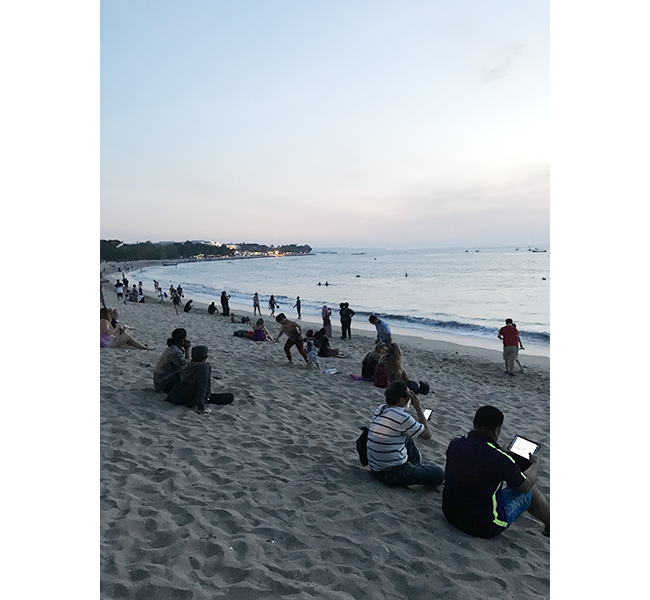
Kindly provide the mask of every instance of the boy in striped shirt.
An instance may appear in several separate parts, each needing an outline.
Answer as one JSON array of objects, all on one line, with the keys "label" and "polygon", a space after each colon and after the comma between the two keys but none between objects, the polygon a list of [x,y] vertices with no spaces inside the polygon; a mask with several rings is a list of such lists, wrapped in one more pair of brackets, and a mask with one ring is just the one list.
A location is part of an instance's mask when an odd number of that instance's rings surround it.
[{"label": "boy in striped shirt", "polygon": [[[368,461],[372,472],[376,478],[390,486],[406,486],[416,484],[425,484],[436,486],[444,481],[444,469],[434,465],[427,466],[420,463],[420,455],[412,438],[431,439],[431,434],[418,397],[401,381],[393,381],[385,390],[386,404],[378,407],[369,426],[367,446]],[[404,410],[410,403],[417,413],[417,420]]]}]

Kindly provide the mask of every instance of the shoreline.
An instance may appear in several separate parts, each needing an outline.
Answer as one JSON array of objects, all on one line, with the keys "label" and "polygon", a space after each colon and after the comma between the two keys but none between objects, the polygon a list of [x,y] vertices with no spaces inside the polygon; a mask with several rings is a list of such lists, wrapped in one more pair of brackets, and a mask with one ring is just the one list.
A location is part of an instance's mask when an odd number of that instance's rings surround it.
[{"label": "shoreline", "polygon": [[[389,322],[395,341],[425,349],[484,357],[491,360],[502,360],[501,342],[495,338],[494,342],[487,338],[481,338],[431,331],[427,331],[395,326]],[[527,343],[524,350],[520,352],[520,359],[527,363],[550,369],[550,347]],[[317,315],[304,315],[298,319],[294,308],[277,310],[276,315],[284,312],[288,319],[304,324],[314,325],[311,327],[302,327],[303,331],[322,326],[322,321]],[[108,271],[102,274],[108,278],[124,274],[130,279],[135,276],[138,269],[162,265],[163,260],[146,261],[128,263],[132,268],[127,271]],[[364,321],[352,321],[352,334],[375,339],[375,329],[371,324]],[[231,312],[241,316],[248,316],[253,319],[252,306],[230,303]],[[207,310],[209,302],[202,298],[196,299],[188,295],[183,302],[191,298],[194,306],[193,310]],[[330,341],[334,344],[340,331],[337,319],[337,312],[332,310],[333,335]],[[268,311],[268,307],[262,307],[262,316],[268,325],[267,319],[273,319]],[[158,303],[158,299],[145,290],[146,301]],[[215,298],[214,302],[221,314],[220,298]],[[105,297],[113,292],[104,289]],[[107,262],[101,262],[100,266],[110,266]],[[171,300],[167,298],[165,302],[171,304]],[[264,257],[245,257],[249,258],[266,258]]]}]

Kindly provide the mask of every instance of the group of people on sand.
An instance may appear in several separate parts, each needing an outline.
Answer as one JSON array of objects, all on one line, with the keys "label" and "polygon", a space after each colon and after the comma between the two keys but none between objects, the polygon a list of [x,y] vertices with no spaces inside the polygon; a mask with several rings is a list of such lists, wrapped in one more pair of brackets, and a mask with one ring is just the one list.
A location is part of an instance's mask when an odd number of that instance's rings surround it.
[{"label": "group of people on sand", "polygon": [[[537,486],[539,463],[536,455],[522,457],[501,448],[498,442],[505,416],[498,408],[487,405],[478,409],[474,417],[473,428],[467,435],[452,440],[447,448],[445,468],[435,465],[423,465],[414,438],[431,439],[429,417],[425,413],[418,396],[430,392],[427,381],[412,381],[404,369],[401,350],[391,339],[389,326],[373,314],[369,320],[376,326],[378,334],[375,347],[363,358],[361,379],[372,382],[379,387],[385,387],[385,403],[377,407],[368,426],[357,443],[362,464],[368,464],[374,477],[391,487],[419,484],[437,486],[443,483],[442,510],[447,521],[464,532],[477,537],[492,538],[503,532],[526,511],[543,523],[545,535],[550,535],[550,503]],[[519,334],[511,319],[506,319],[506,326],[499,331],[498,337],[503,340],[506,372],[511,374],[518,348],[523,348]],[[415,410],[416,418],[404,410],[410,406]]]},{"label": "group of people on sand", "polygon": [[[476,411],[472,429],[467,435],[451,440],[446,451],[446,466],[424,465],[414,439],[431,439],[433,433],[419,397],[429,393],[429,383],[412,379],[405,370],[400,346],[392,340],[389,324],[372,314],[368,321],[376,327],[377,335],[374,346],[363,358],[360,378],[384,389],[384,402],[375,409],[364,436],[360,440],[365,458],[373,477],[391,487],[421,484],[432,486],[444,485],[442,496],[442,510],[447,521],[457,528],[473,536],[491,538],[503,532],[526,511],[543,523],[545,536],[550,534],[550,503],[537,486],[539,464],[536,454],[522,459],[501,448],[498,443],[505,416],[498,408],[486,404]],[[153,371],[154,390],[166,394],[165,400],[173,404],[194,408],[200,415],[208,412],[208,404],[226,405],[235,401],[232,392],[211,392],[212,368],[207,361],[209,353],[206,345],[192,345],[184,328],[176,328],[172,333]],[[328,344],[331,333],[331,310],[323,306],[323,327],[317,331],[311,330],[303,337],[300,325],[281,313],[274,318],[281,328],[275,339],[260,317],[246,336],[255,341],[278,341],[285,335],[284,351],[289,363],[293,362],[291,352],[293,346],[308,365],[318,365],[318,357],[342,357],[342,353]],[[103,306],[100,310],[100,347],[105,348],[131,347],[146,350],[148,346],[138,341],[118,319],[118,311]],[[506,372],[512,375],[519,348],[523,348],[519,332],[510,318],[497,335],[503,341]],[[228,310],[223,310],[235,322],[241,322]],[[341,320],[345,309],[348,303],[341,303]],[[415,411],[415,417],[405,410],[410,407]],[[171,295],[179,295],[177,287]]]},{"label": "group of people on sand", "polygon": [[[362,464],[368,464],[374,477],[390,487],[422,484],[436,487],[444,483],[442,498],[442,511],[448,522],[469,535],[484,538],[493,538],[507,529],[526,511],[544,524],[543,535],[550,535],[550,503],[537,486],[539,463],[536,455],[523,459],[501,448],[498,443],[505,415],[497,408],[489,405],[480,407],[475,413],[472,430],[466,435],[451,440],[446,451],[446,464],[444,469],[437,465],[423,465],[414,438],[431,439],[432,434],[427,417],[417,394],[403,380],[395,380],[385,389],[385,402],[377,407],[368,426],[357,444]],[[415,410],[416,417],[405,411],[410,406]]]}]

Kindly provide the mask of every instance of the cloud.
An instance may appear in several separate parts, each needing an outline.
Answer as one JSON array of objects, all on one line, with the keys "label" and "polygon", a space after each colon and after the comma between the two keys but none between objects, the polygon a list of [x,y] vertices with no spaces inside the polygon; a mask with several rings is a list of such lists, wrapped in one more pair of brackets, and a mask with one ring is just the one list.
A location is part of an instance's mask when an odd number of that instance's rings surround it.
[{"label": "cloud", "polygon": [[522,54],[525,47],[523,44],[518,43],[514,43],[504,49],[498,63],[493,66],[486,69],[481,76],[483,82],[488,83],[506,77],[508,73],[515,63],[516,59]]}]

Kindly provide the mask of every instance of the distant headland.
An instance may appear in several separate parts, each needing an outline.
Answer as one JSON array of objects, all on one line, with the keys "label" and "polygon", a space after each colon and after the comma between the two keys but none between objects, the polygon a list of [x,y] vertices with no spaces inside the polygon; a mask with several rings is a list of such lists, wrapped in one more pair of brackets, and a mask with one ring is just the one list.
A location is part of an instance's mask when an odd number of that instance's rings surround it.
[{"label": "distant headland", "polygon": [[100,240],[100,259],[104,261],[168,260],[211,260],[231,258],[302,255],[311,253],[312,248],[307,245],[290,244],[277,246],[252,243],[224,244],[214,242],[200,241],[172,242],[147,242],[132,244],[126,244],[118,240]]}]

